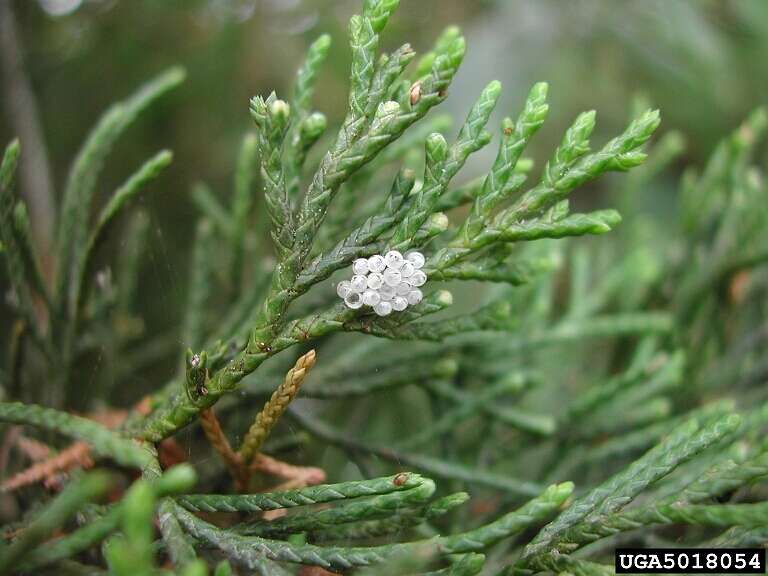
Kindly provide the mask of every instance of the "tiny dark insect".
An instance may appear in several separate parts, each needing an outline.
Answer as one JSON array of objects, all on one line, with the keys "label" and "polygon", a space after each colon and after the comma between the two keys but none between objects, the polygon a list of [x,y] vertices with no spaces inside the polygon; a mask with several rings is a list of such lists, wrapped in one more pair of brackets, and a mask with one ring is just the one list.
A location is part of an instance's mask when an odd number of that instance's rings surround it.
[{"label": "tiny dark insect", "polygon": [[194,402],[196,402],[209,394],[209,390],[205,385],[205,381],[204,377],[200,377],[195,379],[187,389],[190,399]]},{"label": "tiny dark insect", "polygon": [[406,473],[400,473],[395,476],[393,480],[393,484],[396,486],[401,486],[405,484],[408,479],[408,474]]},{"label": "tiny dark insect", "polygon": [[270,345],[264,342],[257,342],[257,346],[261,352],[268,353],[269,353],[273,350],[272,349]]},{"label": "tiny dark insect", "polygon": [[420,100],[421,96],[421,82],[417,81],[411,86],[409,94],[410,94],[410,104],[413,106]]}]

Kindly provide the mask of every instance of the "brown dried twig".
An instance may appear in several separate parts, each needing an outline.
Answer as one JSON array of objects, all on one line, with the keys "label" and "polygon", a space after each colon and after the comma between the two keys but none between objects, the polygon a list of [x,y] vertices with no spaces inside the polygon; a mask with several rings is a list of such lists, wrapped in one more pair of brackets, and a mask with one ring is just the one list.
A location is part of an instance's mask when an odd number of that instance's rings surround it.
[{"label": "brown dried twig", "polygon": [[310,467],[298,466],[287,463],[261,453],[257,453],[254,457],[251,464],[250,470],[269,474],[288,481],[295,481],[301,483],[302,487],[312,485],[320,484],[326,480],[326,474],[323,469],[315,467]]},{"label": "brown dried twig", "polygon": [[243,488],[247,486],[250,475],[248,471],[243,465],[240,455],[233,450],[224,433],[219,421],[211,407],[200,412],[200,423],[207,439],[222,459],[226,465],[239,487]]},{"label": "brown dried twig", "polygon": [[[90,448],[87,443],[80,441],[73,443],[60,452],[56,453],[48,446],[41,442],[22,435],[15,438],[14,446],[29,458],[34,464],[3,482],[0,486],[0,491],[6,492],[15,490],[35,483],[42,482],[48,487],[58,486],[59,482],[56,476],[76,468],[90,468],[95,464],[90,455]],[[125,420],[128,414],[125,410],[118,410],[105,409],[84,416],[98,422],[109,428],[116,428]]]},{"label": "brown dried twig", "polygon": [[0,491],[6,492],[43,481],[48,485],[55,484],[55,475],[66,472],[78,467],[83,468],[91,468],[94,463],[90,456],[90,448],[87,443],[78,441],[54,456],[36,463],[5,481],[0,486]]},{"label": "brown dried twig", "polygon": [[223,460],[236,482],[238,490],[247,490],[252,473],[257,472],[274,476],[286,481],[285,486],[279,485],[276,489],[286,489],[306,486],[323,482],[326,476],[324,470],[313,467],[304,467],[292,465],[263,454],[259,450],[281,416],[296,395],[308,372],[316,362],[316,352],[312,350],[298,359],[281,384],[256,417],[254,423],[248,431],[239,450],[234,452],[212,408],[200,412],[200,422],[207,439]]}]

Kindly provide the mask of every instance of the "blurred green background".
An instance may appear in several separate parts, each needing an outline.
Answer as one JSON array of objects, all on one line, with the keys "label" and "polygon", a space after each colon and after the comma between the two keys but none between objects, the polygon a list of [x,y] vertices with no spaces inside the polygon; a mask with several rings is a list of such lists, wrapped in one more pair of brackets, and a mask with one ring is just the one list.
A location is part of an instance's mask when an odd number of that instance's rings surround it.
[{"label": "blurred green background", "polygon": [[[203,179],[224,199],[229,192],[235,156],[242,134],[251,128],[247,102],[253,94],[287,93],[307,45],[323,31],[333,35],[332,53],[320,79],[316,103],[332,123],[344,116],[349,59],[345,28],[350,15],[361,8],[359,1],[281,0],[0,0],[12,3],[25,69],[34,93],[57,196],[62,191],[69,164],[98,116],[110,105],[165,68],[178,63],[187,68],[188,82],[145,114],[115,148],[99,186],[101,201],[150,154],[167,147],[176,153],[173,166],[143,199],[152,217],[154,239],[142,281],[150,322],[166,327],[178,324],[196,214],[188,195],[194,182]],[[550,83],[551,116],[529,150],[540,167],[571,120],[582,110],[593,108],[599,113],[595,144],[621,131],[639,94],[662,111],[662,130],[679,129],[687,140],[687,153],[655,189],[643,191],[640,204],[662,216],[674,208],[674,185],[683,165],[701,164],[714,145],[768,95],[768,3],[764,0],[403,0],[384,37],[384,50],[409,42],[422,53],[447,24],[459,24],[467,36],[468,54],[442,110],[461,118],[484,85],[494,77],[505,85],[496,116],[516,114],[531,84],[542,79]],[[606,207],[616,204],[609,197],[614,179],[602,179],[599,184],[576,196],[576,203],[597,203]],[[490,146],[469,163],[461,179],[479,175],[490,162],[495,146]],[[0,135],[5,143],[18,132],[6,104],[0,122]],[[1,97],[8,104],[11,87],[4,81]]]}]

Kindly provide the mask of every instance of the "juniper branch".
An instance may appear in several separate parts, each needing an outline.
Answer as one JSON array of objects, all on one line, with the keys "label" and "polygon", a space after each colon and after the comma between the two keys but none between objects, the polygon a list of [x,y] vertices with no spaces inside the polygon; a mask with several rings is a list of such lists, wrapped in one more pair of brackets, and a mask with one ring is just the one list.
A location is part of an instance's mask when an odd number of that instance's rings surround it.
[{"label": "juniper branch", "polygon": [[83,208],[90,206],[97,181],[105,160],[115,142],[128,126],[152,103],[184,80],[185,72],[180,68],[172,68],[146,85],[128,99],[111,107],[103,116],[86,141],[72,167],[63,196],[59,228],[56,285],[54,294],[58,308],[58,320],[63,321],[67,307],[70,315],[74,313],[77,294],[73,291],[72,280],[81,277],[84,260],[82,255],[87,243],[87,220],[89,211]]},{"label": "juniper branch", "polygon": [[524,550],[522,561],[527,562],[562,539],[567,530],[584,522],[593,521],[627,505],[641,491],[667,474],[682,463],[737,429],[740,424],[739,416],[729,415],[701,429],[695,420],[686,423],[676,429],[669,437],[623,471],[608,480],[578,500],[571,506],[555,521],[543,529],[539,534]]},{"label": "juniper branch", "polygon": [[[70,558],[102,541],[117,529],[123,516],[123,508],[126,502],[121,502],[108,508],[106,512],[91,522],[85,524],[76,530],[45,546],[37,548],[24,563],[24,569],[34,569],[59,562],[65,559]],[[187,491],[191,488],[195,481],[196,477],[193,469],[187,465],[179,465],[169,469],[162,476],[156,477],[159,466],[151,454],[150,459],[144,470],[151,482],[157,498],[162,498],[170,494]]]},{"label": "juniper branch", "polygon": [[422,485],[426,481],[419,474],[404,473],[396,475],[368,480],[313,486],[290,491],[236,495],[218,495],[206,494],[177,496],[176,500],[182,507],[194,512],[257,512],[340,501],[342,500],[388,494],[395,492],[414,489]]},{"label": "juniper branch", "polygon": [[573,130],[568,132],[563,143],[556,153],[554,165],[560,169],[547,175],[538,186],[530,190],[513,206],[496,216],[495,222],[502,225],[525,220],[536,216],[565,198],[570,191],[609,170],[624,171],[640,164],[646,156],[638,150],[650,137],[660,123],[658,111],[647,111],[631,123],[623,134],[613,139],[596,153],[584,156],[586,139],[591,131],[592,120],[587,116],[578,118]]},{"label": "juniper branch", "polygon": [[2,402],[0,406],[0,421],[21,424],[31,425],[69,436],[88,443],[101,456],[112,458],[121,465],[137,467],[143,469],[151,459],[150,454],[127,439],[121,437],[94,421],[55,410],[31,404],[24,404],[16,402]]},{"label": "juniper branch", "polygon": [[251,115],[258,129],[256,133],[261,164],[261,174],[264,185],[264,196],[272,224],[272,235],[279,257],[284,260],[293,246],[293,229],[292,212],[289,202],[285,179],[286,178],[282,160],[283,148],[290,121],[290,109],[287,103],[278,99],[273,92],[266,100],[257,96],[252,99],[250,105]]},{"label": "juniper branch", "polygon": [[561,549],[571,551],[593,541],[619,533],[651,525],[684,524],[713,527],[725,527],[738,526],[746,528],[764,528],[768,515],[768,506],[765,502],[756,504],[676,505],[653,505],[605,517],[598,522],[590,522],[573,529],[569,534],[567,544],[561,545]]},{"label": "juniper branch", "polygon": [[16,204],[13,213],[14,226],[13,231],[17,239],[17,245],[24,267],[25,275],[28,280],[29,286],[40,297],[47,308],[51,307],[51,299],[48,288],[41,269],[40,260],[34,246],[31,234],[31,225],[27,208],[23,201],[19,200]]},{"label": "juniper branch", "polygon": [[470,498],[466,492],[461,492],[432,501],[425,505],[412,508],[399,508],[396,514],[388,518],[374,520],[360,521],[334,526],[330,526],[320,531],[312,532],[312,542],[326,542],[330,541],[347,542],[354,540],[368,539],[403,531],[405,529],[425,522],[434,520],[466,502]]},{"label": "juniper branch", "polygon": [[172,162],[172,154],[166,150],[159,153],[144,163],[127,181],[118,188],[100,213],[94,228],[89,237],[82,255],[82,262],[78,267],[81,275],[76,280],[74,291],[78,308],[82,308],[87,294],[85,289],[87,280],[93,269],[93,259],[98,248],[111,228],[114,220],[124,207],[136,196]]},{"label": "juniper branch", "polygon": [[514,124],[508,117],[502,124],[502,138],[494,165],[486,177],[474,200],[471,212],[456,235],[464,245],[469,243],[470,238],[479,233],[485,221],[496,206],[516,191],[516,184],[522,184],[521,180],[513,182],[513,186],[508,187],[514,169],[524,149],[545,120],[549,106],[545,103],[548,86],[544,83],[538,83],[531,90],[526,101],[523,112]]},{"label": "juniper branch", "polygon": [[21,257],[22,249],[13,233],[14,227],[14,219],[13,214],[16,201],[12,190],[20,149],[18,141],[13,141],[6,147],[0,167],[0,225],[0,238],[4,247],[6,263],[11,281],[19,301],[20,307],[31,326],[35,326],[33,307],[27,285],[23,262]]},{"label": "juniper branch", "polygon": [[295,119],[289,130],[288,145],[285,151],[285,165],[288,197],[291,202],[295,202],[299,193],[299,188],[301,171],[307,150],[320,136],[325,129],[325,117],[320,113],[311,114],[311,103],[319,70],[327,56],[331,41],[330,36],[323,34],[309,46],[305,60],[296,77],[291,105],[294,112]]},{"label": "juniper branch", "polygon": [[571,484],[552,485],[539,496],[516,510],[485,526],[464,533],[420,541],[376,547],[343,548],[337,547],[321,547],[310,545],[297,545],[253,536],[249,537],[231,534],[201,520],[181,508],[177,508],[178,518],[192,535],[220,549],[229,556],[247,565],[254,559],[265,557],[274,560],[321,566],[325,568],[347,569],[357,566],[366,566],[383,562],[400,553],[432,548],[443,554],[458,554],[481,550],[534,524],[542,521],[555,512],[569,496],[573,488]]},{"label": "juniper branch", "polygon": [[100,498],[108,489],[110,485],[109,476],[103,472],[93,472],[73,482],[41,512],[39,516],[24,529],[20,537],[11,545],[0,551],[0,574],[6,574],[33,548],[41,543],[52,533],[60,527],[86,503]]},{"label": "juniper branch", "polygon": [[254,353],[259,349],[259,343],[268,343],[276,332],[286,309],[293,297],[293,286],[310,252],[315,234],[324,218],[330,202],[341,184],[353,173],[372,158],[444,97],[444,91],[461,61],[464,51],[464,41],[460,39],[454,42],[449,52],[437,59],[429,76],[424,82],[421,99],[408,110],[392,102],[382,103],[378,108],[367,132],[348,146],[341,131],[338,142],[344,142],[344,146],[337,146],[325,156],[307,192],[299,212],[294,251],[278,267],[273,277],[271,289],[255,327],[249,345],[249,352]]},{"label": "juniper branch", "polygon": [[410,489],[397,491],[382,495],[367,497],[322,510],[313,510],[301,511],[267,522],[256,522],[238,527],[237,532],[244,535],[255,535],[267,537],[276,537],[287,534],[318,530],[343,524],[395,516],[403,509],[423,504],[431,498],[435,490],[434,482],[426,479],[420,484]]},{"label": "juniper branch", "polygon": [[438,133],[431,135],[426,144],[427,157],[425,170],[424,185],[414,200],[413,205],[393,233],[390,243],[394,248],[403,248],[408,246],[416,232],[434,210],[439,197],[443,194],[449,182],[461,168],[470,154],[480,149],[488,143],[490,136],[485,130],[485,126],[500,94],[501,86],[499,82],[493,81],[486,87],[473,107],[460,131],[455,144],[448,150],[444,138]]}]

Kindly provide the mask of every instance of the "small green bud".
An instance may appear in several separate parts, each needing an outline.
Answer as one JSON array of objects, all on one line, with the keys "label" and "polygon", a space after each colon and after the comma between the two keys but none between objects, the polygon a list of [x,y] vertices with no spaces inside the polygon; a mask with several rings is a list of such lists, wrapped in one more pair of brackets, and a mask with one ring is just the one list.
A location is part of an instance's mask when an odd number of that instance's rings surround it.
[{"label": "small green bud", "polygon": [[479,149],[487,145],[492,139],[492,135],[488,130],[483,130],[478,136],[474,144],[473,149]]},{"label": "small green bud", "polygon": [[458,492],[438,499],[430,504],[427,511],[427,518],[434,519],[467,502],[470,498],[469,494],[465,492]]},{"label": "small green bud", "polygon": [[312,45],[312,48],[320,52],[324,52],[328,50],[332,42],[332,39],[330,35],[326,33],[327,34],[323,34],[314,41]]},{"label": "small green bud", "polygon": [[372,28],[376,34],[380,33],[385,27],[390,16],[399,4],[399,0],[367,0],[364,4],[364,16],[370,19]]},{"label": "small green bud", "polygon": [[276,119],[281,121],[285,121],[290,115],[290,108],[289,104],[282,100],[278,99],[273,102],[270,106],[270,114]]},{"label": "small green bud", "polygon": [[466,41],[464,37],[460,36],[453,42],[449,48],[448,53],[452,63],[453,67],[457,68],[463,59],[466,51]]},{"label": "small green bud", "polygon": [[300,130],[302,142],[308,145],[317,141],[327,127],[327,120],[325,115],[319,112],[314,112],[305,118],[301,124]]},{"label": "small green bud", "polygon": [[445,28],[438,38],[436,42],[434,50],[438,53],[442,53],[448,50],[451,45],[461,36],[461,31],[459,27],[454,25],[452,25]]},{"label": "small green bud", "polygon": [[449,227],[449,219],[443,212],[438,212],[430,215],[425,226],[431,235],[435,235],[444,232]]},{"label": "small green bud", "polygon": [[25,230],[29,228],[29,218],[27,209],[25,203],[19,200],[15,205],[13,214],[14,218],[14,222],[17,228],[21,230]]},{"label": "small green bud", "polygon": [[446,307],[452,305],[453,301],[453,297],[450,291],[445,290],[441,290],[436,293],[436,302],[441,305]]},{"label": "small green bud", "polygon": [[515,173],[525,173],[530,172],[533,168],[535,164],[533,158],[523,157],[518,160],[514,168]]},{"label": "small green bud", "polygon": [[492,80],[485,88],[481,97],[492,99],[497,99],[502,89],[502,83],[498,80]]},{"label": "small green bud", "polygon": [[445,358],[435,362],[433,366],[433,375],[440,378],[452,378],[458,371],[458,362],[453,358]]},{"label": "small green bud", "polygon": [[18,139],[14,139],[6,148],[2,160],[2,166],[0,166],[0,189],[7,189],[13,181],[20,152],[20,144]]},{"label": "small green bud", "polygon": [[618,155],[616,157],[612,158],[608,169],[616,171],[627,171],[634,167],[638,166],[644,163],[647,158],[647,154],[643,152],[635,150],[633,151]]},{"label": "small green bud", "polygon": [[558,500],[562,503],[573,493],[575,486],[571,480],[563,483],[553,485],[547,488],[545,494],[552,496],[554,500]]},{"label": "small green bud", "polygon": [[597,234],[605,233],[609,231],[614,227],[620,223],[622,219],[620,214],[614,210],[602,210],[591,214],[595,223],[588,230],[590,233]]},{"label": "small green bud", "polygon": [[194,469],[191,465],[185,463],[179,464],[165,471],[161,477],[156,481],[156,489],[158,494],[162,495],[187,492],[193,488],[197,480],[197,475]]},{"label": "small green bud", "polygon": [[447,155],[448,145],[443,135],[437,132],[436,132],[429,135],[425,143],[427,158],[427,162],[434,164],[443,161]]},{"label": "small green bud", "polygon": [[557,187],[559,181],[563,176],[574,164],[580,158],[589,152],[589,138],[595,125],[595,111],[590,111],[579,114],[571,126],[567,129],[557,150],[553,161],[547,163],[545,170],[544,181],[550,187]]},{"label": "small green bud", "polygon": [[576,139],[580,141],[586,141],[592,133],[594,129],[596,121],[596,110],[590,110],[580,114],[574,123],[572,130]]},{"label": "small green bud", "polygon": [[424,478],[422,484],[414,490],[419,492],[423,495],[424,499],[426,499],[432,496],[436,490],[436,485],[433,480],[428,478]]},{"label": "small green bud", "polygon": [[273,129],[269,138],[273,140],[273,145],[278,145],[280,140],[284,137],[285,132],[288,128],[290,116],[290,106],[284,101],[276,98],[269,106],[269,114]]},{"label": "small green bud", "polygon": [[533,101],[539,101],[543,102],[546,98],[548,91],[548,82],[537,82],[532,88],[529,93],[528,100]]},{"label": "small green bud", "polygon": [[636,149],[648,140],[660,123],[660,114],[658,110],[647,110],[630,124],[623,134],[617,138],[621,145],[621,152],[629,152]]}]

